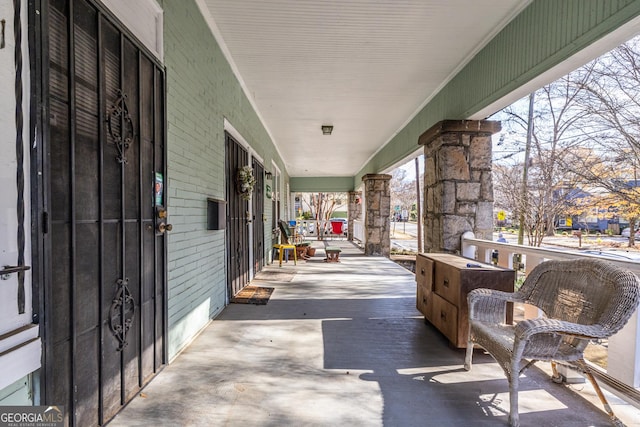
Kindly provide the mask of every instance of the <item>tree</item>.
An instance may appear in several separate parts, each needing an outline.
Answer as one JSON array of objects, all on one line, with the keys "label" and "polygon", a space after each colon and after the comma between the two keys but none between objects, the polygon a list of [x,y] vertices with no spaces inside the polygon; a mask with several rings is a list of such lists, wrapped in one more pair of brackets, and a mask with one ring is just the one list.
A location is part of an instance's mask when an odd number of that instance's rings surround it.
[{"label": "tree", "polygon": [[406,179],[407,173],[406,169],[398,168],[392,172],[392,176],[389,183],[390,187],[391,207],[399,206],[401,210],[403,210],[410,212],[413,206],[417,203],[417,199],[415,181]]},{"label": "tree", "polygon": [[[571,175],[557,173],[554,179],[550,183],[543,178],[547,165],[534,162],[530,164],[530,180],[527,186],[527,194],[524,198],[521,184],[523,163],[495,165],[493,170],[494,182],[495,206],[523,217],[523,221],[521,225],[526,236],[528,245],[540,247],[549,226],[548,218],[556,218],[560,215],[569,213],[578,207],[582,200],[581,193],[576,188],[576,184]],[[540,153],[543,158],[544,153]]]},{"label": "tree", "polygon": [[611,208],[616,210],[621,215],[628,219],[630,228],[628,244],[629,247],[635,246],[635,235],[634,231],[640,217],[640,205],[636,202],[631,202],[628,200],[635,198],[635,200],[640,200],[640,190],[637,188],[629,188],[628,190],[627,197],[622,198],[614,197],[609,198]]},{"label": "tree", "polygon": [[311,193],[306,197],[302,197],[302,202],[307,205],[312,216],[316,223],[316,227],[318,239],[322,240],[326,232],[325,228],[333,214],[337,209],[345,204],[345,197],[344,193],[324,193]]},{"label": "tree", "polygon": [[[503,121],[505,131],[498,142],[499,150],[506,150],[498,162],[512,159],[511,168],[532,168],[523,190],[518,190],[516,173],[495,168],[495,188],[509,195],[503,199],[496,197],[496,204],[503,203],[514,212],[526,214],[522,226],[527,231],[531,244],[541,244],[541,228],[552,233],[554,217],[559,213],[579,213],[587,210],[587,203],[604,203],[629,220],[632,230],[640,216],[640,180],[637,175],[640,164],[640,36],[537,91],[531,145],[531,164],[523,165],[522,155],[524,136],[529,122],[523,113],[525,100],[519,101],[498,114]],[[590,197],[577,197],[577,193],[591,193]],[[630,245],[636,243],[630,238]]]},{"label": "tree", "polygon": [[[578,70],[571,75],[558,80],[538,90],[535,95],[536,100],[533,114],[528,115],[528,96],[499,113],[506,131],[498,145],[509,149],[502,161],[511,161],[510,170],[494,169],[494,177],[495,189],[508,195],[508,205],[503,207],[515,213],[523,222],[520,226],[527,235],[529,245],[540,246],[545,235],[554,234],[556,216],[563,211],[572,202],[564,196],[568,193],[559,190],[575,183],[575,175],[562,167],[563,161],[581,142],[580,134],[576,131],[575,126],[587,113],[579,107],[578,101],[584,96],[583,89],[572,83],[589,77],[582,70]],[[529,157],[526,165],[520,155],[529,130],[531,132]],[[525,167],[529,173],[522,174]],[[533,122],[530,127],[529,116]],[[523,175],[527,177],[523,184]]]},{"label": "tree", "polygon": [[[640,206],[638,170],[640,163],[640,38],[635,38],[583,67],[584,72],[589,78],[571,82],[587,95],[580,100],[580,107],[587,115],[579,127],[584,139],[584,145],[591,149],[588,155],[573,156],[564,166],[571,169],[586,182],[599,187],[610,196],[610,204],[618,209],[621,215],[628,218],[632,231],[640,215]],[[635,245],[633,233],[630,233],[629,246]]]}]

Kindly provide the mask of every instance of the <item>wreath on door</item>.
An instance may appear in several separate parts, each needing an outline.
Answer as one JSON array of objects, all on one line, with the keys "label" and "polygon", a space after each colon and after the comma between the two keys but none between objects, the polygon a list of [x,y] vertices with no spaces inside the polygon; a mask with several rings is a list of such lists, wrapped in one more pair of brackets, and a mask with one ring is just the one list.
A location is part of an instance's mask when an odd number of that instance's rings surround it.
[{"label": "wreath on door", "polygon": [[237,176],[237,189],[241,196],[245,200],[249,200],[254,189],[256,183],[256,179],[253,174],[253,168],[249,166],[245,166],[238,169]]}]

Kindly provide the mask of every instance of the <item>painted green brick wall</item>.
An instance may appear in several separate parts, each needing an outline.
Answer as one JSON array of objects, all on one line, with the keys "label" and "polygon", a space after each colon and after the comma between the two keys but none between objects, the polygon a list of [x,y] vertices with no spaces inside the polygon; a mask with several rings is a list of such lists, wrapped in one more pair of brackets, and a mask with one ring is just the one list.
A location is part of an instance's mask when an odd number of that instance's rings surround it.
[{"label": "painted green brick wall", "polygon": [[[281,170],[286,171],[269,137],[247,99],[218,46],[198,8],[193,0],[164,0],[161,4],[164,10],[164,38],[167,87],[168,157],[168,181],[167,186],[169,221],[174,227],[169,235],[168,254],[168,291],[169,357],[173,358],[208,321],[223,309],[226,296],[225,256],[225,231],[206,231],[206,197],[225,199],[224,152],[224,117],[228,120],[264,161],[267,169],[271,169],[271,160],[275,159]],[[266,213],[271,213],[271,200],[267,198]],[[270,247],[270,232],[266,230],[267,246]]]},{"label": "painted green brick wall", "polygon": [[292,177],[290,180],[290,188],[291,192],[345,192],[353,190],[353,177]]},{"label": "painted green brick wall", "polygon": [[381,172],[417,150],[418,136],[443,119],[465,119],[489,105],[578,52],[608,33],[640,15],[640,1],[634,0],[535,0],[516,17],[445,86],[397,136],[392,139],[355,177],[355,186],[359,185],[364,174]]}]

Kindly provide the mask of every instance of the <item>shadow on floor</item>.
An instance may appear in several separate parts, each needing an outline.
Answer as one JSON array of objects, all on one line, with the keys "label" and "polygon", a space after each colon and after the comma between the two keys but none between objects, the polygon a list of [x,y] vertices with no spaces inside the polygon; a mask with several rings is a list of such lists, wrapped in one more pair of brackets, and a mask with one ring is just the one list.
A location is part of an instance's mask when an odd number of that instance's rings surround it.
[{"label": "shadow on floor", "polygon": [[[443,336],[420,318],[380,318],[327,320],[322,322],[322,333],[324,345],[324,368],[329,369],[371,371],[360,375],[360,380],[378,382],[383,398],[383,426],[411,425],[416,426],[485,426],[508,425],[508,383],[500,370],[496,370],[493,359],[479,350],[475,351],[473,371],[468,372],[463,369],[464,349],[453,349]],[[521,426],[610,426],[607,416],[588,402],[579,399],[564,386],[552,383],[548,377],[536,368],[532,368],[522,380],[520,386]]]}]

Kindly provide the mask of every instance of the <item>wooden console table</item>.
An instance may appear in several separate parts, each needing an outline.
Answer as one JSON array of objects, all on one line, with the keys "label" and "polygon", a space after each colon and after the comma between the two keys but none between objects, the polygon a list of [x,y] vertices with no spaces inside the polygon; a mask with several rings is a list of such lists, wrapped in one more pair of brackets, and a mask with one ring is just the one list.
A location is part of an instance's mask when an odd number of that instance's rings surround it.
[{"label": "wooden console table", "polygon": [[[423,253],[416,256],[417,308],[426,318],[431,323],[448,338],[453,345],[459,348],[466,347],[468,336],[468,316],[467,295],[472,289],[481,288],[490,288],[509,292],[513,292],[516,275],[514,270],[497,267],[459,256],[443,253]],[[513,323],[513,304],[508,304],[506,311],[506,323]]]}]

